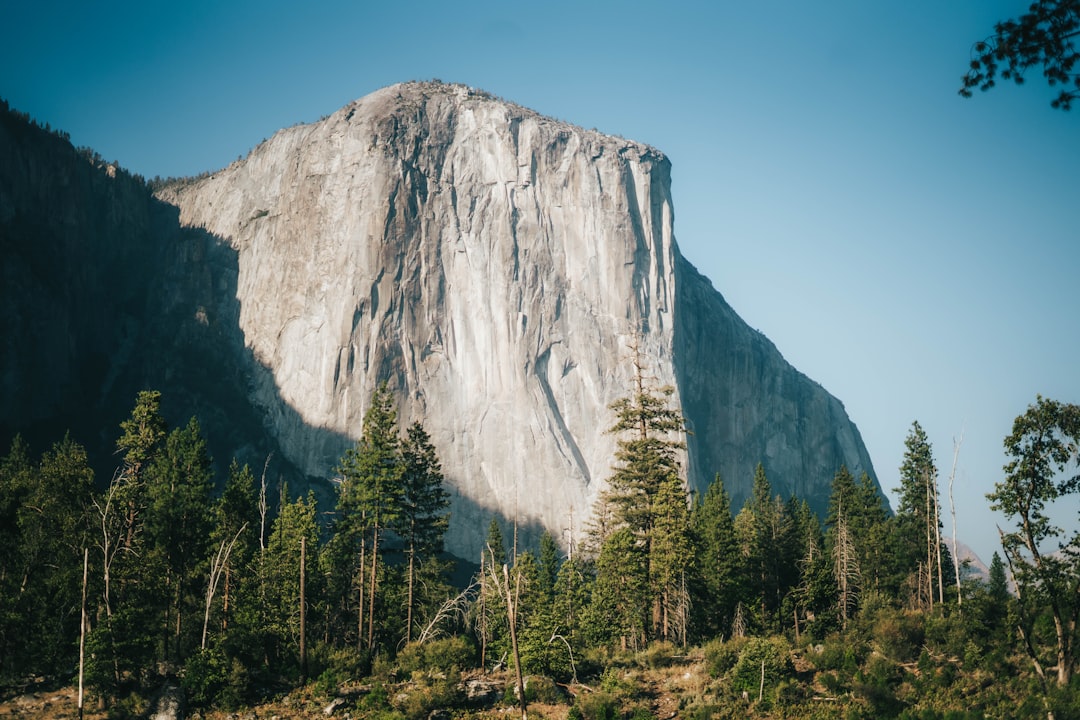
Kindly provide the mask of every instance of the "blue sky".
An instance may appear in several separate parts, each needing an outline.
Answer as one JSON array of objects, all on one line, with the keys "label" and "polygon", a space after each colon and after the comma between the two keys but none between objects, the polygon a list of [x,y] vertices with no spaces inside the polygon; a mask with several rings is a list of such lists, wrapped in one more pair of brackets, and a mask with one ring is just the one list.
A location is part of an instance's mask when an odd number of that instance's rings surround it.
[{"label": "blue sky", "polygon": [[[990,34],[994,21],[1022,13],[1027,1],[951,0],[902,2],[604,2],[218,2],[0,2],[0,95],[15,107],[70,133],[73,140],[146,177],[187,175],[224,166],[282,127],[319,118],[380,87],[403,80],[438,78],[472,85],[557,118],[655,145],[672,159],[675,233],[682,250],[747,321],[770,337],[789,361],[842,400],[862,433],[884,489],[896,487],[905,435],[916,418],[930,434],[945,493],[955,439],[963,432],[956,481],[959,533],[986,561],[997,546],[997,523],[984,496],[1002,476],[1002,439],[1036,394],[1080,403],[1079,229],[1080,109],[1068,114],[1049,108],[1051,93],[1036,75],[1022,88],[1006,85],[966,101],[956,95],[974,41]],[[1075,508],[1060,521],[1075,528]]]}]

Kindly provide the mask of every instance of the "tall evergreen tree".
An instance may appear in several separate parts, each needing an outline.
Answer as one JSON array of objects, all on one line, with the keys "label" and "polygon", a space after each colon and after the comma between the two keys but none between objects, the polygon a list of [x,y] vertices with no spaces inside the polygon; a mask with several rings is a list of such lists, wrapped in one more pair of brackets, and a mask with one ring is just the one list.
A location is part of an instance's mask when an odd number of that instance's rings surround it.
[{"label": "tall evergreen tree", "polygon": [[380,561],[380,541],[385,530],[394,523],[400,505],[402,466],[400,461],[396,414],[388,387],[383,383],[373,394],[370,405],[364,417],[362,434],[356,445],[348,450],[338,466],[342,480],[338,500],[339,531],[347,533],[358,549],[354,574],[357,584],[358,613],[358,643],[372,650],[374,646],[375,614]]},{"label": "tall evergreen tree", "polygon": [[162,637],[158,614],[160,594],[158,585],[146,576],[152,568],[145,529],[148,501],[145,476],[149,467],[163,450],[167,426],[160,412],[161,393],[147,389],[138,394],[130,417],[121,422],[117,451],[123,455],[121,464],[104,493],[95,500],[95,530],[101,575],[101,598],[105,619],[90,632],[87,643],[91,649],[88,676],[91,684],[104,696],[115,697],[124,683],[154,662],[156,641]]},{"label": "tall evergreen tree", "polygon": [[938,471],[933,459],[931,446],[923,428],[915,420],[905,441],[905,451],[900,470],[899,504],[897,519],[902,546],[899,551],[907,549],[911,554],[911,563],[917,574],[918,600],[923,606],[930,607],[943,596],[943,552],[940,536],[940,505],[937,485]]},{"label": "tall evergreen tree", "polygon": [[10,648],[12,654],[5,663],[20,663],[22,672],[54,673],[69,668],[75,659],[79,631],[83,553],[90,543],[90,512],[93,478],[85,450],[67,435],[42,456],[36,469],[18,468],[24,458],[8,458],[17,465],[4,468],[17,476],[13,480],[28,483],[22,489],[22,500],[15,512],[17,544],[5,548],[5,553],[15,559],[11,606],[21,640]]},{"label": "tall evergreen tree", "polygon": [[692,548],[687,491],[681,479],[677,474],[667,474],[661,480],[655,500],[653,531],[650,544],[649,573],[651,584],[650,590],[654,598],[653,634],[663,640],[686,644],[690,622],[690,601],[689,574],[691,567]]},{"label": "tall evergreen tree", "polygon": [[230,465],[225,486],[212,511],[214,523],[210,536],[210,548],[220,560],[221,591],[210,610],[218,620],[214,625],[232,653],[239,654],[251,635],[252,629],[250,621],[253,613],[256,575],[253,568],[258,545],[259,518],[254,476],[246,464],[242,466],[234,459]]},{"label": "tall evergreen tree", "polygon": [[672,613],[679,602],[686,599],[686,564],[689,546],[688,493],[681,479],[676,452],[685,446],[676,435],[684,431],[684,420],[678,412],[670,407],[671,386],[654,391],[647,386],[640,354],[635,361],[635,387],[633,395],[611,404],[617,420],[609,432],[621,435],[616,453],[617,464],[613,469],[603,501],[611,507],[614,528],[627,528],[640,547],[643,563],[639,580],[648,589],[651,618],[647,631],[650,635],[665,637],[670,633]]},{"label": "tall evergreen tree", "polygon": [[147,568],[160,573],[154,579],[163,592],[164,626],[162,659],[179,661],[194,646],[198,624],[190,621],[195,617],[201,617],[202,592],[209,537],[212,526],[211,499],[213,484],[212,464],[198,421],[193,416],[186,427],[173,430],[166,438],[163,450],[156,455],[146,471],[147,508],[146,512]]},{"label": "tall evergreen tree", "polygon": [[[264,590],[263,626],[264,656],[268,667],[276,670],[287,669],[289,675],[303,675],[300,651],[301,615],[300,595],[301,538],[306,542],[305,573],[310,582],[317,578],[319,529],[316,514],[316,502],[313,493],[292,502],[285,502],[287,487],[283,492],[283,501],[273,525],[261,571]],[[317,597],[318,589],[309,585],[306,593],[308,597]]]},{"label": "tall evergreen tree", "polygon": [[696,591],[693,596],[695,623],[699,637],[708,638],[730,635],[730,627],[739,598],[738,592],[742,585],[738,548],[729,496],[718,474],[700,501],[696,502],[691,515],[695,551],[692,555],[697,564],[694,575]]},{"label": "tall evergreen tree", "polygon": [[552,598],[560,564],[558,545],[551,533],[545,530],[540,537],[538,558],[539,570],[539,581],[541,591],[550,598]]},{"label": "tall evergreen tree", "polygon": [[596,577],[589,609],[588,625],[591,641],[604,644],[618,644],[621,649],[641,649],[647,640],[648,614],[652,604],[645,569],[647,561],[644,548],[629,528],[624,527],[613,532],[604,543],[596,562]]},{"label": "tall evergreen tree", "polygon": [[0,461],[0,546],[8,550],[0,554],[0,683],[31,665],[20,655],[25,647],[25,625],[19,601],[20,590],[23,586],[24,569],[28,564],[24,558],[25,546],[19,520],[22,508],[35,484],[35,470],[28,445],[20,435],[15,435],[7,455]]},{"label": "tall evergreen tree", "polygon": [[407,560],[406,569],[406,595],[405,642],[411,641],[414,621],[414,612],[418,603],[418,578],[425,577],[437,582],[441,574],[438,557],[443,548],[443,537],[448,525],[449,495],[443,486],[443,477],[436,451],[422,425],[418,422],[410,426],[401,448],[401,493],[400,502],[393,528],[403,541]]},{"label": "tall evergreen tree", "polygon": [[736,526],[744,552],[746,572],[745,579],[748,599],[753,601],[759,626],[771,631],[779,629],[780,618],[778,614],[787,591],[797,584],[797,551],[795,546],[792,520],[779,496],[773,496],[771,485],[760,462],[756,468],[751,494],[739,516],[742,520]]}]

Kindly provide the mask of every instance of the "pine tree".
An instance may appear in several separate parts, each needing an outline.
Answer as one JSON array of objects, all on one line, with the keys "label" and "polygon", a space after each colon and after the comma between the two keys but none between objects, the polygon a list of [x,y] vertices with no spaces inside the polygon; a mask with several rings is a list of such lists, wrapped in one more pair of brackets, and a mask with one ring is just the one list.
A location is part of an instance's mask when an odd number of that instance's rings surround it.
[{"label": "pine tree", "polygon": [[16,544],[5,547],[7,571],[12,573],[10,588],[12,596],[0,602],[10,614],[2,624],[19,637],[9,647],[10,654],[1,663],[24,674],[65,672],[74,663],[80,622],[82,557],[90,542],[90,506],[94,479],[83,447],[67,435],[42,455],[36,468],[27,464],[26,447],[20,443],[15,444],[4,466],[5,484],[19,500],[13,508],[14,526],[9,529]]},{"label": "pine tree", "polygon": [[103,495],[95,498],[95,534],[101,574],[101,600],[105,616],[104,621],[92,629],[87,639],[91,660],[88,667],[89,683],[105,696],[115,696],[125,678],[152,664],[160,620],[158,613],[158,588],[148,574],[151,569],[145,529],[148,499],[144,474],[163,449],[167,426],[160,413],[161,392],[148,390],[138,393],[131,415],[120,424],[121,434],[117,441],[117,451],[123,454],[122,463]]},{"label": "pine tree", "polygon": [[641,545],[630,529],[625,527],[613,532],[605,542],[596,561],[596,579],[593,589],[588,621],[590,636],[593,642],[604,644],[617,643],[621,649],[641,649],[647,640],[647,614],[652,605],[647,575],[647,558]]},{"label": "pine tree", "polygon": [[[799,552],[799,558],[796,564],[798,575],[798,584],[790,594],[796,640],[807,629],[807,625],[812,619],[814,631],[826,628],[829,608],[834,604],[834,589],[828,556],[824,548],[824,537],[820,521],[810,508],[808,502],[792,497],[791,510]],[[818,637],[824,636],[819,632]]]},{"label": "pine tree", "polygon": [[[266,550],[262,571],[262,579],[265,595],[263,612],[264,656],[268,667],[277,670],[288,668],[290,673],[299,676],[303,674],[300,646],[301,622],[300,587],[301,537],[306,541],[305,572],[307,578],[317,578],[318,556],[318,525],[316,517],[316,500],[310,492],[306,498],[298,498],[292,502],[283,502],[273,526]],[[317,597],[319,589],[309,586],[306,593],[310,597]],[[287,496],[288,488],[283,488],[283,500]]]},{"label": "pine tree", "polygon": [[18,521],[20,513],[35,482],[35,472],[28,445],[19,434],[12,441],[8,454],[0,462],[0,546],[7,550],[0,554],[0,682],[30,665],[21,655],[25,647],[25,623],[19,601],[25,565],[23,534]]},{"label": "pine tree", "polygon": [[384,382],[375,392],[364,418],[362,434],[355,447],[349,449],[341,460],[338,470],[342,478],[338,501],[339,532],[346,532],[358,549],[356,569],[358,607],[357,614],[358,645],[366,646],[369,651],[374,648],[375,613],[380,561],[380,540],[385,529],[393,524],[400,506],[402,465],[400,461],[396,419],[389,390]]},{"label": "pine tree", "polygon": [[635,391],[630,397],[621,399],[611,405],[617,420],[608,431],[620,435],[616,457],[617,462],[602,500],[612,511],[612,528],[626,528],[639,546],[644,563],[640,580],[650,593],[649,603],[651,616],[647,631],[651,636],[668,637],[672,630],[673,613],[687,600],[686,565],[690,541],[688,521],[688,494],[681,477],[676,452],[685,445],[671,436],[684,431],[684,421],[681,415],[669,406],[673,388],[664,387],[655,392],[647,388],[640,354],[635,358]]},{"label": "pine tree", "polygon": [[245,587],[253,578],[251,566],[258,546],[256,539],[259,523],[255,482],[252,472],[247,465],[240,466],[233,458],[223,492],[213,508],[214,525],[210,535],[210,549],[221,559],[220,574],[221,592],[216,603],[206,611],[214,612],[220,619],[216,626],[223,638],[227,639],[231,624],[237,630],[235,642],[227,643],[231,646],[244,643],[245,628],[242,623],[237,629],[233,621],[239,602],[241,613],[249,609],[241,607],[245,600],[252,595],[251,588]]},{"label": "pine tree", "polygon": [[940,539],[940,511],[937,484],[938,471],[934,463],[931,446],[924,431],[916,420],[912,425],[905,442],[905,453],[900,469],[899,506],[897,516],[901,537],[912,558],[912,565],[917,569],[920,604],[932,609],[936,598],[939,602],[943,597],[942,565],[943,555]]},{"label": "pine tree", "polygon": [[538,580],[540,589],[549,599],[553,599],[554,590],[560,564],[558,546],[552,534],[545,530],[540,536],[538,560],[539,568]]},{"label": "pine tree", "polygon": [[481,553],[479,580],[480,588],[476,606],[475,626],[481,647],[481,666],[484,667],[491,656],[503,657],[508,653],[509,633],[505,598],[499,588],[497,581],[503,565],[508,564],[503,534],[497,519],[493,517],[489,523],[485,546]]},{"label": "pine tree", "polygon": [[147,540],[147,568],[156,574],[155,580],[163,592],[164,618],[162,660],[180,660],[195,644],[195,622],[189,626],[184,623],[191,613],[200,616],[205,562],[207,558],[209,534],[212,527],[211,500],[213,485],[212,463],[198,421],[193,417],[185,428],[177,428],[168,434],[163,448],[145,470],[147,503],[145,529]]},{"label": "pine tree", "polygon": [[718,474],[700,501],[695,504],[691,516],[695,550],[692,556],[697,562],[694,574],[694,602],[697,633],[702,638],[730,636],[730,627],[739,598],[738,593],[742,586],[738,548],[729,496]]},{"label": "pine tree", "polygon": [[584,642],[583,631],[585,624],[585,618],[590,602],[593,584],[592,568],[579,557],[574,557],[566,560],[560,565],[554,588],[554,618],[560,633],[565,637],[572,648],[580,648]]},{"label": "pine tree", "polygon": [[691,567],[692,547],[686,489],[681,479],[676,474],[668,474],[662,478],[655,501],[653,534],[650,546],[650,568],[651,592],[654,598],[653,633],[662,640],[686,644],[690,620],[689,572]]},{"label": "pine tree", "polygon": [[757,621],[764,629],[777,630],[780,619],[778,615],[784,598],[790,588],[797,584],[797,553],[794,542],[793,523],[785,505],[778,496],[774,496],[763,466],[759,463],[756,468],[751,495],[736,520],[737,533],[744,552],[746,572],[745,578],[748,598],[754,602]]},{"label": "pine tree", "polygon": [[406,597],[405,642],[411,642],[415,610],[418,604],[417,581],[423,569],[433,581],[439,578],[438,557],[443,548],[443,537],[448,525],[449,495],[443,487],[443,477],[439,461],[429,437],[420,423],[415,423],[409,428],[401,450],[401,493],[400,504],[393,527],[404,543],[407,558],[406,575]]}]

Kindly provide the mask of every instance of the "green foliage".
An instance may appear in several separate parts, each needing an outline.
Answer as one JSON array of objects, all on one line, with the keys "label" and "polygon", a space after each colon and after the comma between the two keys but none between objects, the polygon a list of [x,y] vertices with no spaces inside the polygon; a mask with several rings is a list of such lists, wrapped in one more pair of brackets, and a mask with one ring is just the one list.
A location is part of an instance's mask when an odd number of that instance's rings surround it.
[{"label": "green foliage", "polygon": [[229,710],[234,710],[242,706],[250,697],[250,680],[246,668],[236,659],[229,659],[222,650],[214,649],[198,650],[188,658],[184,665],[181,684],[185,691],[187,700],[193,707],[200,708],[218,707]]},{"label": "green foliage", "polygon": [[403,541],[406,558],[405,641],[411,641],[419,609],[424,604],[419,579],[427,580],[428,594],[433,595],[430,589],[432,584],[440,585],[439,591],[446,585],[439,582],[438,554],[443,550],[443,540],[448,524],[449,495],[444,488],[441,467],[434,448],[422,425],[418,422],[410,426],[400,450],[401,478],[401,494],[391,527]]},{"label": "green foliage", "polygon": [[462,701],[461,693],[457,686],[456,678],[424,676],[416,679],[392,698],[391,702],[394,708],[403,714],[407,720],[426,720],[432,711],[460,706]]},{"label": "green foliage", "polygon": [[[1011,569],[1018,593],[1017,607],[1029,654],[1044,665],[1057,667],[1057,686],[1069,685],[1077,664],[1075,637],[1072,630],[1063,632],[1061,628],[1074,628],[1080,618],[1080,558],[1075,551],[1080,547],[1080,530],[1065,531],[1054,525],[1047,513],[1048,505],[1063,496],[1075,494],[1080,487],[1080,468],[1076,450],[1080,442],[1080,406],[1039,398],[1023,414],[1015,419],[1011,434],[1003,441],[1009,461],[1004,468],[1006,476],[987,497],[992,501],[991,509],[1003,512],[1007,519],[1016,524],[1016,529],[1002,534],[1002,546]],[[1039,637],[1035,621],[1044,612],[1053,619],[1055,630],[1049,637]]]},{"label": "green foliage", "polygon": [[794,674],[794,668],[790,655],[790,647],[782,637],[774,636],[767,638],[750,638],[742,648],[734,666],[727,674],[735,691],[746,692],[755,699],[761,691],[763,698],[775,699],[777,689],[780,683],[791,678]]},{"label": "green foliage", "polygon": [[877,615],[873,622],[873,638],[882,655],[896,662],[912,662],[917,659],[922,648],[925,636],[923,614],[904,611],[886,611]]},{"label": "green foliage", "polygon": [[721,477],[717,475],[700,501],[695,503],[691,513],[692,538],[695,544],[693,554],[696,564],[692,573],[692,600],[695,611],[694,633],[697,637],[708,638],[729,633],[742,583],[737,540],[729,497]]},{"label": "green foliage", "polygon": [[[645,593],[643,606],[653,609],[640,629],[640,640],[650,637],[685,640],[688,627],[689,588],[687,578],[691,542],[686,489],[680,477],[676,451],[685,445],[671,435],[684,432],[684,421],[681,415],[669,406],[673,388],[664,387],[654,391],[645,387],[640,355],[636,364],[636,388],[633,394],[612,404],[617,419],[610,432],[620,434],[614,467],[603,500],[612,510],[611,529],[626,530],[641,549],[640,561],[633,584]],[[626,642],[629,634],[620,631],[621,641]],[[625,631],[627,617],[620,623]],[[600,541],[606,543],[610,533]]]},{"label": "green foliage", "polygon": [[0,464],[0,509],[4,522],[0,534],[6,541],[0,564],[0,681],[29,673],[55,673],[69,669],[76,656],[81,597],[84,550],[93,543],[91,513],[93,474],[83,447],[66,436],[43,454],[36,466],[31,462],[26,445],[17,437],[7,457]]},{"label": "green foliage", "polygon": [[615,698],[606,692],[580,693],[567,718],[581,718],[581,720],[617,720],[620,716],[618,705]]},{"label": "green foliage", "polygon": [[[1080,617],[1079,531],[1058,529],[1049,519],[1051,503],[1080,488],[1080,408],[1040,399],[1014,424],[1005,479],[989,497],[1013,524],[1002,545],[1021,594],[1010,596],[1006,563],[995,554],[988,582],[966,581],[961,609],[953,596],[928,608],[929,588],[902,588],[895,579],[903,563],[927,564],[926,547],[902,542],[917,520],[916,492],[897,520],[890,519],[869,476],[856,483],[843,468],[835,477],[827,535],[804,501],[775,497],[762,467],[756,472],[753,495],[736,518],[719,479],[690,511],[677,475],[660,473],[642,494],[653,510],[611,522],[596,555],[563,560],[552,535],[542,536],[538,554],[522,551],[507,572],[515,603],[521,667],[529,674],[527,699],[560,702],[556,683],[575,677],[599,691],[578,693],[570,717],[646,717],[658,681],[697,653],[680,645],[690,631],[703,640],[704,663],[714,680],[690,691],[679,707],[680,717],[950,717],[1043,714],[1072,717],[1080,706],[1072,643],[1058,665],[1058,630]],[[509,653],[506,595],[486,572],[484,585],[464,593],[477,633],[471,636],[452,612],[440,627],[455,633],[422,643],[405,642],[451,594],[438,554],[445,525],[445,492],[435,452],[418,424],[399,441],[387,395],[372,404],[388,464],[372,463],[374,442],[361,441],[351,463],[400,482],[380,487],[356,475],[344,487],[332,526],[321,528],[313,495],[291,500],[284,486],[264,549],[258,540],[259,502],[251,469],[232,462],[220,496],[214,499],[212,466],[197,421],[169,432],[157,413],[158,395],[143,393],[119,443],[127,459],[106,490],[97,493],[81,446],[65,437],[35,461],[19,438],[0,462],[0,540],[10,550],[0,558],[0,679],[10,681],[20,672],[68,674],[76,657],[83,548],[91,548],[87,682],[118,716],[143,711],[162,671],[180,674],[191,705],[201,711],[237,708],[294,685],[299,677],[299,540],[306,542],[308,668],[318,693],[334,694],[358,681],[375,688],[356,703],[356,717],[420,717],[460,707],[459,673],[478,664],[479,640],[488,666]],[[857,610],[844,631],[838,633],[835,552],[841,515],[851,532],[861,573]],[[506,559],[501,529],[493,520],[485,571]],[[916,483],[931,530],[934,524],[932,486]],[[1065,682],[1039,681],[1032,658],[1051,672],[1064,666]],[[905,462],[930,457],[914,432]],[[814,669],[794,670],[790,640]],[[213,567],[223,571],[216,594],[206,592]],[[750,632],[723,642],[739,625]],[[364,578],[364,610],[356,602]],[[198,641],[206,617],[206,647]]]},{"label": "green foliage", "polygon": [[402,673],[409,674],[424,671],[433,671],[445,673],[457,672],[477,666],[477,650],[474,644],[462,635],[433,640],[422,644],[414,642],[407,645],[398,653],[396,663]]},{"label": "green foliage", "polygon": [[820,651],[807,655],[818,669],[825,671],[838,671],[848,674],[853,674],[861,664],[868,651],[866,645],[853,642],[846,636],[839,634],[833,634],[827,638],[821,646]]},{"label": "green foliage", "polygon": [[612,533],[604,543],[596,563],[596,579],[589,611],[588,634],[594,642],[617,644],[623,649],[643,646],[646,629],[645,611],[650,607],[648,590],[647,555],[628,527]]},{"label": "green foliage", "polygon": [[1080,77],[1076,73],[1076,65],[1080,58],[1073,40],[1080,31],[1080,3],[1075,0],[1034,0],[1025,12],[1015,19],[1006,19],[995,24],[993,36],[974,44],[969,68],[959,92],[961,96],[970,98],[976,88],[985,91],[995,87],[997,77],[1022,85],[1025,81],[1026,73],[1031,67],[1040,67],[1051,88],[1061,88],[1051,104],[1054,108],[1069,110],[1074,100],[1080,97]]},{"label": "green foliage", "polygon": [[724,676],[737,663],[741,653],[748,642],[748,638],[742,637],[730,640],[716,639],[706,644],[703,648],[707,667],[710,675],[716,678]]}]

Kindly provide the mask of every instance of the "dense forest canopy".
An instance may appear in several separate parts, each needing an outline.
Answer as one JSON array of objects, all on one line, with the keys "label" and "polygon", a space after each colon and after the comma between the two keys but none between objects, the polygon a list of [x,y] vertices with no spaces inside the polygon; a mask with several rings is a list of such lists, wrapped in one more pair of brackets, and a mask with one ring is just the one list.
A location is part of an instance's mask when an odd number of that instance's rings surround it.
[{"label": "dense forest canopy", "polygon": [[[1073,687],[1080,568],[1075,558],[1078,537],[1053,526],[1045,514],[1049,502],[1076,489],[1080,408],[1040,398],[1019,418],[1005,445],[1010,462],[990,498],[1004,515],[1003,558],[995,554],[988,580],[960,572],[943,541],[938,472],[930,445],[917,422],[906,437],[898,510],[892,515],[871,478],[837,468],[827,516],[820,520],[800,498],[778,496],[759,464],[750,499],[736,511],[720,477],[700,497],[690,497],[677,467],[683,420],[668,404],[669,390],[641,383],[612,407],[619,451],[583,542],[566,544],[546,534],[537,548],[518,547],[515,529],[492,519],[483,561],[465,588],[449,583],[454,559],[441,551],[448,504],[438,457],[420,422],[402,430],[386,386],[375,391],[358,442],[340,459],[337,505],[323,518],[311,496],[293,497],[285,487],[269,498],[265,475],[235,462],[217,479],[198,420],[169,428],[161,415],[162,394],[144,390],[118,432],[116,474],[99,488],[79,442],[66,435],[38,456],[18,437],[0,462],[0,527],[6,551],[0,559],[0,679],[14,689],[32,675],[71,681],[79,658],[80,628],[85,630],[85,682],[113,716],[137,713],[164,677],[178,678],[194,708],[238,708],[313,682],[325,692],[368,677],[368,688],[386,688],[410,673],[426,699],[394,703],[384,690],[372,690],[357,707],[361,717],[423,717],[435,707],[465,702],[453,690],[432,686],[471,668],[520,670],[510,705],[529,697],[526,678],[543,677],[576,689],[576,717],[603,717],[604,701],[624,714],[642,703],[609,672],[632,657],[703,658],[714,680],[687,708],[702,717],[738,715],[840,717],[961,717],[1018,708],[1067,717],[1080,699]],[[82,621],[84,552],[88,559],[85,625]],[[821,713],[823,692],[836,713]],[[985,678],[1013,678],[987,688]]]}]

